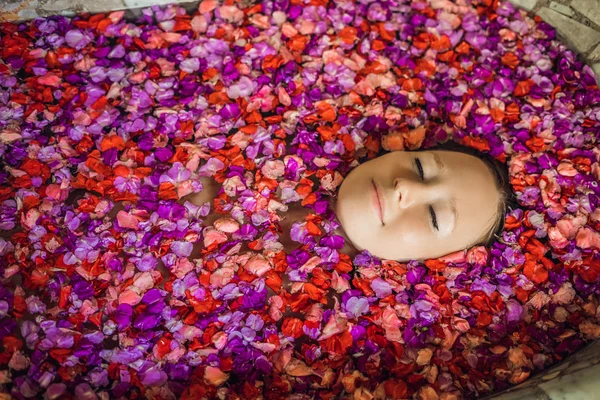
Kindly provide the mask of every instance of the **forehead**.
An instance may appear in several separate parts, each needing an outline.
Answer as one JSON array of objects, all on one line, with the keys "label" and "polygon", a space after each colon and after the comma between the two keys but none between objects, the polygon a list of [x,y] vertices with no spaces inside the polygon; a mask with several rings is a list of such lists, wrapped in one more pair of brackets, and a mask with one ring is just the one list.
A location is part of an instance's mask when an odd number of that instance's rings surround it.
[{"label": "forehead", "polygon": [[495,186],[495,178],[490,168],[483,159],[470,154],[455,151],[445,150],[433,150],[431,151],[423,151],[422,153],[431,157],[431,160],[440,168],[447,172],[451,169],[456,174],[472,176],[474,178],[478,178]]},{"label": "forehead", "polygon": [[483,160],[473,155],[452,151],[439,151],[428,151],[433,161],[440,164],[444,171],[443,176],[444,186],[447,190],[448,197],[455,199],[455,204],[458,214],[458,218],[456,222],[455,233],[473,234],[475,229],[477,234],[483,234],[483,230],[491,224],[497,213],[500,195],[494,174]]}]

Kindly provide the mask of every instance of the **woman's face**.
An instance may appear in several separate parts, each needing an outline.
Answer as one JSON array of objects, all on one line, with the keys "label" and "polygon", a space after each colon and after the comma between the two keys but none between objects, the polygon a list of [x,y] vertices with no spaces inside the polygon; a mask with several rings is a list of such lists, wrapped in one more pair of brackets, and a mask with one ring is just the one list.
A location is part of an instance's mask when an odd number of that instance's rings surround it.
[{"label": "woman's face", "polygon": [[430,151],[396,151],[368,161],[351,171],[342,183],[337,198],[336,213],[348,238],[358,250],[368,250],[371,254],[381,258],[400,261],[421,260],[440,257],[469,247],[490,230],[497,216],[499,193],[492,173],[483,161],[476,157],[461,152],[434,150]]}]

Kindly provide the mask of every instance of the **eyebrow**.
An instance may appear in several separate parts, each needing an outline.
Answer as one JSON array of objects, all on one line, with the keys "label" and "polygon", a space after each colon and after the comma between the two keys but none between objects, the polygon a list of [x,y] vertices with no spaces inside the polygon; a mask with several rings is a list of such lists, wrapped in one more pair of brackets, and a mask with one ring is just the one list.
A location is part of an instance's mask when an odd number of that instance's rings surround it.
[{"label": "eyebrow", "polygon": [[[452,230],[449,232],[452,233],[455,231],[457,223],[459,216],[456,204],[456,198],[452,197],[449,202],[450,207],[454,217],[454,220]],[[438,153],[433,153],[433,157],[438,169],[441,173],[446,171],[447,169],[446,165],[443,163]]]},{"label": "eyebrow", "polygon": [[456,205],[456,198],[454,197],[453,196],[450,200],[450,207],[454,216],[454,220],[453,227],[451,231],[452,234],[456,228],[458,217],[458,211]]},{"label": "eyebrow", "polygon": [[445,165],[442,161],[440,157],[437,153],[433,153],[434,160],[440,172],[444,172],[447,169]]}]

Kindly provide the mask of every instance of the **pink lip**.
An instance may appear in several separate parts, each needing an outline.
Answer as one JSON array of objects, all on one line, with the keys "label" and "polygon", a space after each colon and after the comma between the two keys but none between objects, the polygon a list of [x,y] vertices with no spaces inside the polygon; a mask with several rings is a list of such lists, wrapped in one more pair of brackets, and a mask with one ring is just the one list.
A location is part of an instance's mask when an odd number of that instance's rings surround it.
[{"label": "pink lip", "polygon": [[374,181],[372,181],[373,185],[373,193],[372,197],[374,206],[377,213],[382,223],[383,223],[383,218],[384,212],[382,198],[379,189]]}]

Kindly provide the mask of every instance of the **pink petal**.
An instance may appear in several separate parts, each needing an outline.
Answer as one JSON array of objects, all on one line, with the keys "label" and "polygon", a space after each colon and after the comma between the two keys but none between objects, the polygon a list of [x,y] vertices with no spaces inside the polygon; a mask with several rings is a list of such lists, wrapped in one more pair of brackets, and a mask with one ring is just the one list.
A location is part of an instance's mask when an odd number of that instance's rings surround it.
[{"label": "pink petal", "polygon": [[231,218],[220,218],[214,222],[214,227],[218,230],[222,232],[228,233],[232,233],[237,232],[240,228],[240,226],[238,222]]},{"label": "pink petal", "polygon": [[439,258],[439,260],[440,260],[446,263],[460,263],[465,261],[466,255],[466,250],[462,250],[455,252]]},{"label": "pink petal", "polygon": [[384,309],[382,316],[382,326],[385,330],[385,335],[387,339],[392,341],[399,342],[403,342],[401,332],[399,328],[401,322],[398,317],[395,310],[389,306]]},{"label": "pink petal", "polygon": [[598,233],[587,227],[585,227],[580,229],[576,236],[576,242],[577,246],[583,249],[586,249],[591,247],[600,248],[600,236]]},{"label": "pink petal", "polygon": [[119,303],[122,304],[136,305],[139,304],[142,298],[139,294],[133,291],[128,289],[123,292],[119,295]]},{"label": "pink petal", "polygon": [[244,268],[251,273],[260,277],[264,274],[271,269],[271,265],[263,256],[259,255],[254,255],[244,266]]},{"label": "pink petal", "polygon": [[200,13],[205,13],[213,11],[218,6],[219,2],[215,0],[203,0],[199,5],[198,9]]},{"label": "pink petal", "polygon": [[39,77],[38,80],[39,83],[45,85],[55,87],[59,87],[62,80],[62,78],[61,78],[55,74],[49,73],[47,74]]},{"label": "pink petal", "polygon": [[204,230],[204,247],[208,247],[215,243],[219,244],[224,242],[227,241],[227,235],[218,231],[213,228],[209,228]]},{"label": "pink petal", "polygon": [[118,212],[117,217],[118,222],[119,226],[123,227],[124,228],[138,229],[138,225],[141,220],[139,217],[132,215],[125,211],[122,210]]}]

